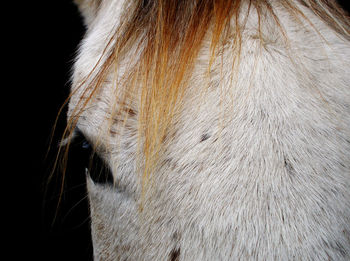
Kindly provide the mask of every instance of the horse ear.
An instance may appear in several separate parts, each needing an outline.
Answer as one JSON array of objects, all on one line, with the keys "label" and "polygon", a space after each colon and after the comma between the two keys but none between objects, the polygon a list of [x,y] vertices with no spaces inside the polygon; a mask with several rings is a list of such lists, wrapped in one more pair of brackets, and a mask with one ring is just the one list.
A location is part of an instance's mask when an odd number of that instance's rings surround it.
[{"label": "horse ear", "polygon": [[89,26],[96,16],[97,13],[102,0],[74,0],[74,2],[78,7],[81,14],[84,20],[85,25],[88,26]]}]

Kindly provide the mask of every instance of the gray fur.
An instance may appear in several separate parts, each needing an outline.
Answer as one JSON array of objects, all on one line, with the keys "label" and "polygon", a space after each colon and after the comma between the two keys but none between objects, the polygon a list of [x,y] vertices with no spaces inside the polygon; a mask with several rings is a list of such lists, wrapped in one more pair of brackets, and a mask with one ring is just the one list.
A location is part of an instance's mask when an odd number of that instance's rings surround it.
[{"label": "gray fur", "polygon": [[[304,10],[323,38],[306,24],[302,26],[274,3],[275,12],[281,20],[290,40],[291,52],[288,52],[277,29],[269,26],[268,19],[263,26],[264,48],[256,37],[256,17],[253,12],[249,17],[247,27],[243,33],[241,61],[236,84],[230,84],[232,75],[230,49],[223,50],[223,56],[217,59],[211,72],[210,87],[203,100],[201,89],[205,84],[209,52],[209,42],[202,48],[183,103],[183,114],[177,118],[173,132],[167,139],[167,148],[145,196],[143,212],[139,210],[141,187],[136,165],[137,139],[137,116],[131,115],[123,132],[116,131],[120,144],[100,130],[109,107],[112,88],[108,82],[96,103],[83,113],[78,126],[90,140],[96,140],[102,133],[104,150],[102,155],[115,175],[116,187],[95,184],[88,177],[88,191],[91,209],[92,236],[95,260],[177,260],[181,261],[242,260],[350,260],[350,75],[349,71],[350,43],[338,35],[308,10]],[[122,0],[104,0],[95,18],[88,18],[90,26],[75,65],[73,87],[91,70],[101,54],[106,40],[116,24],[122,7]],[[69,115],[79,99],[79,90],[71,99]],[[122,126],[112,126],[121,131]],[[219,73],[223,61],[223,73]],[[133,109],[137,114],[137,104]]]}]

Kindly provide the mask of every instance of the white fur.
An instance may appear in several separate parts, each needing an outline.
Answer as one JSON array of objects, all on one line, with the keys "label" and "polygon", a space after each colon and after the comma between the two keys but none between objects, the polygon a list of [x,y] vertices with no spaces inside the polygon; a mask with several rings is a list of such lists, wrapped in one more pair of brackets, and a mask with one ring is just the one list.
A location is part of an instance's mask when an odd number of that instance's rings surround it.
[{"label": "white fur", "polygon": [[[206,86],[209,51],[209,40],[205,42],[200,54],[182,106],[183,114],[177,118],[173,133],[167,140],[169,145],[153,178],[145,198],[143,212],[139,212],[140,194],[140,178],[136,169],[137,135],[137,118],[129,118],[124,131],[115,139],[106,137],[102,143],[104,150],[102,156],[108,163],[115,177],[116,187],[95,184],[88,177],[88,190],[91,208],[92,234],[95,260],[271,260],[350,260],[350,75],[349,71],[350,43],[339,36],[308,10],[304,10],[323,38],[306,23],[303,27],[274,2],[273,6],[289,37],[291,50],[288,51],[278,28],[270,20],[263,21],[263,47],[257,37],[256,14],[251,12],[243,36],[241,61],[236,80],[232,80],[232,53],[228,44],[213,65],[208,92],[202,95],[202,88]],[[108,38],[118,24],[123,1],[105,0],[96,14],[88,18],[89,30],[81,46],[74,70],[73,89],[90,72],[101,55]],[[113,94],[111,82],[107,80],[99,99],[84,112],[77,127],[92,141],[99,137]],[[82,92],[78,91],[71,99],[69,116],[74,109]],[[135,101],[133,110],[137,111],[137,101]]]}]

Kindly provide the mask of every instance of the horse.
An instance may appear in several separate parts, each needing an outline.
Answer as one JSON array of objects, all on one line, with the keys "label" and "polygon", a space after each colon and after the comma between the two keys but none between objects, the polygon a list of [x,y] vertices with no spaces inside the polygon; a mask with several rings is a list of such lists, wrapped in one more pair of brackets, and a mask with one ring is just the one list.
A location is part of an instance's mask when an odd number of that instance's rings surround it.
[{"label": "horse", "polygon": [[62,143],[67,148],[80,135],[85,138],[84,146],[91,146],[94,154],[102,159],[112,178],[112,182],[98,183],[93,181],[91,168],[86,168],[87,191],[90,207],[94,260],[168,260],[172,261],[203,260],[350,260],[350,20],[338,4],[330,0],[86,0],[75,0],[87,28],[73,67],[66,128]]}]

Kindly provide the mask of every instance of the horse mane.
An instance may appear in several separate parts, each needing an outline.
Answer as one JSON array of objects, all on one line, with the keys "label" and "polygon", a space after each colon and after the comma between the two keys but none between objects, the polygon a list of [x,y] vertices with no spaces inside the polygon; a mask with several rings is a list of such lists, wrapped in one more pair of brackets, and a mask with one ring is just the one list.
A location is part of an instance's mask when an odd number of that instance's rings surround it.
[{"label": "horse mane", "polygon": [[[82,92],[84,97],[76,107],[69,119],[65,133],[64,138],[71,137],[80,115],[90,102],[94,100],[102,88],[105,79],[111,71],[117,73],[120,65],[132,47],[139,49],[139,55],[133,62],[133,66],[124,72],[122,77],[115,77],[115,84],[118,94],[122,93],[122,98],[118,97],[118,102],[123,99],[123,103],[128,109],[130,92],[134,95],[139,102],[137,111],[139,144],[142,160],[143,181],[147,180],[157,164],[159,156],[164,148],[163,144],[172,125],[174,117],[181,108],[181,102],[187,87],[186,83],[190,77],[203,42],[207,36],[210,40],[210,58],[207,65],[209,74],[213,61],[218,54],[219,50],[228,40],[231,44],[235,71],[239,65],[240,53],[242,41],[242,32],[245,26],[242,11],[246,13],[257,12],[259,35],[261,25],[267,15],[271,16],[287,42],[288,38],[270,0],[135,0],[126,2],[120,25],[115,30],[107,43],[100,60],[85,79],[79,83],[71,95],[78,89],[87,88]],[[335,1],[323,0],[287,0],[277,2],[299,21],[303,21],[312,25],[300,7],[302,6],[310,10],[336,32],[345,38],[350,38],[350,25],[348,17]]]}]

